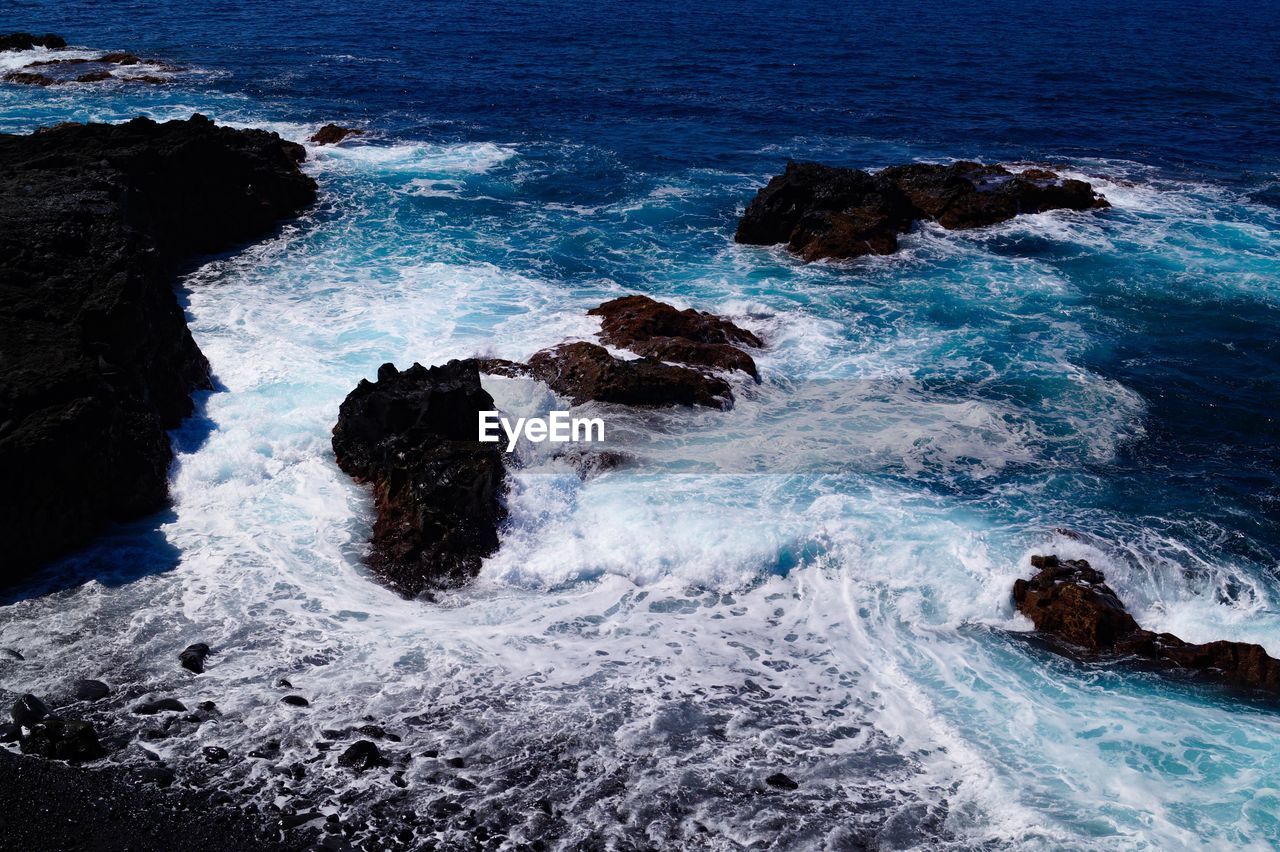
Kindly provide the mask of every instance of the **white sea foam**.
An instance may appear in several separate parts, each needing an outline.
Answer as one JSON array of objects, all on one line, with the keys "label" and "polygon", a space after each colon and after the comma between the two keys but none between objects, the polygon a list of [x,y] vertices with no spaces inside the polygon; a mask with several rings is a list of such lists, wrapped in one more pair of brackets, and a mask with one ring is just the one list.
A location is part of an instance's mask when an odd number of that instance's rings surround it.
[{"label": "white sea foam", "polygon": [[[1007,598],[1031,551],[1090,558],[1145,625],[1195,638],[1253,638],[1273,646],[1279,620],[1269,587],[1167,535],[1098,509],[1093,538],[1049,533],[1044,515],[1068,508],[1054,491],[1107,466],[1142,433],[1146,402],[1124,385],[1085,366],[1094,341],[1077,313],[1083,294],[1052,262],[1001,254],[999,240],[1030,234],[1091,254],[1127,250],[1131,242],[1208,216],[1196,189],[1174,199],[1114,184],[1115,217],[1033,216],[985,233],[955,234],[928,227],[905,237],[903,254],[840,265],[802,266],[780,251],[709,245],[698,227],[665,227],[743,176],[683,175],[614,204],[505,202],[490,181],[526,167],[522,147],[489,143],[442,144],[371,139],[310,150],[327,206],[241,254],[206,265],[184,282],[192,329],[223,387],[175,437],[174,512],[119,531],[64,565],[94,578],[80,587],[14,603],[0,614],[0,646],[21,649],[26,661],[0,660],[2,686],[56,696],[74,677],[97,676],[142,692],[217,702],[221,714],[185,735],[144,744],[191,778],[205,772],[197,745],[220,744],[238,755],[278,738],[280,760],[234,762],[223,782],[262,786],[264,801],[285,793],[277,767],[311,759],[322,730],[363,723],[366,714],[405,738],[389,752],[466,756],[467,808],[512,814],[513,844],[552,836],[566,849],[575,843],[846,848],[861,839],[884,848],[1189,848],[1203,843],[1259,848],[1274,836],[1275,718],[1141,676],[1082,668],[1008,636],[1028,628]],[[763,335],[760,384],[738,375],[733,411],[606,412],[639,464],[586,479],[532,447],[513,476],[502,545],[473,585],[430,604],[402,600],[368,579],[360,561],[372,522],[371,496],[334,465],[328,436],[343,396],[384,361],[433,363],[478,353],[513,358],[599,330],[585,308],[639,288],[679,305],[722,312]],[[453,797],[440,761],[416,756],[401,768],[415,807]],[[375,795],[386,776],[353,778],[322,759],[287,795],[355,788]],[[485,379],[502,410],[534,413],[564,403],[527,382]],[[216,648],[207,673],[195,680],[176,669],[175,653],[197,639]],[[264,126],[231,98],[201,109],[221,121]],[[753,793],[776,770],[802,782],[795,793]],[[279,705],[279,676],[312,701],[304,712]],[[504,205],[510,216],[469,218],[461,199]],[[536,816],[541,798],[569,819],[554,830]],[[157,117],[187,117],[191,103],[153,104]],[[306,139],[314,125],[268,124],[287,138]],[[129,691],[108,704],[118,713],[139,696]],[[120,759],[144,761],[136,743]]]}]

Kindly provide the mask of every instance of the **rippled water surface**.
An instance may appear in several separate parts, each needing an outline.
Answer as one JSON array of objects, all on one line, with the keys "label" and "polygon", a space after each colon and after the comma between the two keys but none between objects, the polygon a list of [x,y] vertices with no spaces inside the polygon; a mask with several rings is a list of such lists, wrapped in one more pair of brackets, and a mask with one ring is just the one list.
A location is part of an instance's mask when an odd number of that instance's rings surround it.
[{"label": "rippled water surface", "polygon": [[[486,4],[118,4],[23,3],[6,10],[5,27],[61,31],[77,46],[155,54],[188,67],[164,87],[0,87],[0,129],[13,132],[64,120],[186,117],[193,112],[302,139],[330,119],[367,128],[357,143],[309,151],[322,202],[270,240],[199,267],[180,282],[193,331],[221,385],[176,436],[171,511],[112,532],[0,606],[0,643],[26,659],[0,658],[0,689],[57,697],[79,676],[118,686],[102,719],[124,744],[112,759],[143,763],[145,747],[177,767],[181,784],[212,776],[265,804],[343,814],[417,814],[417,839],[464,846],[478,822],[512,841],[564,848],[1271,848],[1280,844],[1280,716],[1273,709],[1145,674],[1085,666],[1030,645],[1007,594],[1034,551],[1091,559],[1143,625],[1194,640],[1255,641],[1280,656],[1280,209],[1280,27],[1271,4],[1184,3],[1127,12],[1093,4],[734,7],[535,3],[497,11]],[[629,291],[726,314],[765,337],[760,384],[741,380],[732,412],[605,413],[642,464],[584,481],[554,460],[527,452],[512,484],[502,546],[474,586],[433,604],[401,600],[368,580],[359,560],[373,520],[370,498],[335,468],[328,436],[343,396],[384,361],[429,363],[479,353],[515,358],[597,329],[586,308]],[[962,234],[924,225],[891,257],[804,266],[778,250],[733,245],[733,223],[753,191],[792,156],[866,167],[959,156],[1057,166],[1094,182],[1114,206],[1103,213],[1048,213]],[[382,743],[396,765],[355,779],[315,747],[324,731],[375,722],[402,739]],[[148,694],[217,702],[220,715],[158,737],[125,709]],[[505,410],[532,414],[555,406],[552,396],[495,378],[486,383]],[[176,652],[194,640],[216,648],[205,676],[175,671]],[[281,676],[312,703],[306,710],[279,705]],[[207,767],[198,753],[207,743],[228,747],[234,760]],[[764,785],[779,770],[800,782],[795,792]],[[274,739],[279,757],[244,757]],[[6,69],[36,57],[0,53]]]}]

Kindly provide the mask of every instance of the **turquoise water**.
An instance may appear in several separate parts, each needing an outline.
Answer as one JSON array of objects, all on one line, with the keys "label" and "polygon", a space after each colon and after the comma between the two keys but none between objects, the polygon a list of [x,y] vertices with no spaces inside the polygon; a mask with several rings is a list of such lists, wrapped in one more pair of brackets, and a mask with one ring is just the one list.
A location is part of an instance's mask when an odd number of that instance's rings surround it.
[{"label": "turquoise water", "polygon": [[[283,36],[279,8],[253,23],[229,13],[194,24],[140,5],[93,22],[75,6],[21,22],[96,49],[146,49],[190,66],[165,87],[0,88],[0,130],[23,131],[59,120],[187,117],[192,111],[302,140],[326,120],[355,121],[371,130],[358,144],[309,150],[322,202],[271,240],[201,266],[181,281],[191,325],[221,384],[176,438],[172,511],[111,533],[0,610],[0,646],[21,648],[25,662],[0,661],[0,688],[53,694],[83,675],[220,706],[223,715],[189,735],[146,744],[193,780],[206,773],[198,747],[216,743],[239,753],[279,738],[287,763],[312,757],[319,731],[371,716],[405,736],[405,751],[465,755],[475,791],[452,790],[428,758],[403,769],[413,809],[459,797],[521,842],[745,848],[1271,848],[1280,844],[1280,718],[1272,708],[1145,674],[1079,665],[1024,642],[1007,594],[1034,551],[1091,559],[1144,626],[1188,638],[1253,640],[1280,656],[1280,483],[1274,407],[1280,396],[1280,211],[1266,203],[1277,173],[1273,21],[1256,9],[1252,36],[1196,26],[1212,5],[1139,21],[1167,29],[1159,48],[1120,44],[1099,11],[1075,21],[1076,37],[1041,23],[1042,62],[1009,55],[1007,32],[1028,24],[1012,11],[977,31],[921,20],[918,49],[852,83],[818,73],[870,49],[819,31],[829,20],[696,19],[697,9],[641,21],[576,17],[557,3],[490,20],[464,4],[447,32],[435,11],[399,7],[358,33],[332,26],[338,9],[321,3]],[[761,384],[736,379],[733,411],[601,412],[642,464],[584,482],[560,463],[529,451],[513,483],[503,544],[475,585],[435,606],[401,600],[366,579],[359,559],[373,518],[368,496],[335,468],[328,440],[340,400],[384,361],[429,363],[479,353],[515,358],[597,329],[586,308],[630,291],[725,314],[762,335]],[[1103,213],[1049,213],[963,234],[924,225],[892,257],[803,266],[781,251],[733,245],[735,218],[756,189],[793,154],[872,168],[915,157],[1049,162],[1094,182],[1114,206]],[[367,809],[391,788],[317,764],[288,792],[266,761],[231,761],[221,780],[258,799],[310,794],[335,811]],[[494,378],[485,383],[507,411],[542,413],[557,403],[547,392]],[[205,677],[193,682],[172,673],[175,652],[199,639],[219,649]],[[272,682],[285,674],[313,704],[304,714],[279,706]],[[885,45],[911,44],[911,26],[869,13]],[[1116,67],[1082,63],[1067,48],[1088,35]],[[1234,38],[1258,40],[1217,66],[1196,62]],[[779,769],[802,783],[790,794],[753,792]],[[446,844],[466,829],[444,816],[432,828]],[[677,53],[703,24],[704,53]],[[972,87],[997,66],[1003,86]],[[356,788],[354,804],[317,791]],[[144,761],[136,742],[113,759]]]}]

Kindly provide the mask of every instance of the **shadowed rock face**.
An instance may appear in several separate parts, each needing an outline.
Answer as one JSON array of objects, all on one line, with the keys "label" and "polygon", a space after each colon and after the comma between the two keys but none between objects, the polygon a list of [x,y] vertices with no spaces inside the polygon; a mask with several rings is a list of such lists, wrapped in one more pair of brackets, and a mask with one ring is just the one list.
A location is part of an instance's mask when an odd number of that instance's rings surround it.
[{"label": "shadowed rock face", "polygon": [[265,234],[315,199],[315,183],[297,169],[304,149],[269,132],[218,127],[200,115],[189,120],[159,124],[142,118],[120,125],[62,125],[27,136],[0,135],[0,507],[0,536],[7,543],[0,584],[14,582],[38,563],[80,545],[106,522],[153,512],[164,504],[171,451],[166,433],[192,411],[191,390],[210,387],[209,366],[190,335],[170,282],[180,262],[197,255],[224,250]]},{"label": "shadowed rock face", "polygon": [[342,403],[333,435],[333,447],[339,467],[354,478],[373,484],[377,514],[368,564],[376,576],[392,588],[411,598],[429,589],[458,585],[477,575],[482,559],[498,549],[497,526],[506,513],[501,500],[505,473],[499,445],[478,442],[478,412],[495,408],[492,397],[482,388],[475,360],[456,360],[427,369],[417,364],[401,372],[389,363],[379,369],[377,382],[362,381]]},{"label": "shadowed rock face", "polygon": [[725,370],[740,370],[759,379],[754,359],[737,345],[744,345],[759,348],[763,344],[756,335],[724,318],[691,309],[680,310],[642,295],[632,295],[611,300],[589,311],[588,315],[602,317],[601,340],[607,344],[666,361]]},{"label": "shadowed rock face", "polygon": [[860,170],[794,162],[759,191],[742,216],[734,238],[738,243],[764,245],[783,243],[806,260],[851,258],[869,254],[889,254],[897,250],[897,237],[918,220],[932,219],[949,229],[964,229],[994,224],[1021,214],[1057,209],[1086,210],[1110,205],[1084,181],[1065,179],[1050,171],[1035,168],[1016,174],[1003,167],[962,161],[948,165],[913,164],[888,168],[873,175]]},{"label": "shadowed rock face", "polygon": [[1031,565],[1040,570],[1032,579],[1017,579],[1012,590],[1015,606],[1035,624],[1037,630],[1069,646],[1094,653],[1128,656],[1162,668],[1184,670],[1214,681],[1280,696],[1280,660],[1273,659],[1260,645],[1222,640],[1203,644],[1188,643],[1169,633],[1158,634],[1140,628],[1098,571],[1083,560],[1060,560],[1055,556],[1033,556]]}]

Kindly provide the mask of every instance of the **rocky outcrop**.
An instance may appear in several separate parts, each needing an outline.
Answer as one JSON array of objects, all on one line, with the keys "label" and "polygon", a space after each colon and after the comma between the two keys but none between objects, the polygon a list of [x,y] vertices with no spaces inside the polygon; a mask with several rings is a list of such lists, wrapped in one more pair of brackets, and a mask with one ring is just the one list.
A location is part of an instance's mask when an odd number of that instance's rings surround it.
[{"label": "rocky outcrop", "polygon": [[310,137],[309,141],[320,145],[337,144],[350,136],[364,134],[363,130],[330,123],[325,125]]},{"label": "rocky outcrop", "polygon": [[506,513],[502,501],[505,474],[499,445],[478,442],[478,412],[496,408],[490,395],[482,389],[476,360],[457,360],[429,368],[416,364],[401,372],[389,363],[379,369],[376,382],[362,381],[342,403],[332,442],[338,466],[357,480],[372,483],[377,513],[368,563],[376,577],[410,598],[429,589],[458,585],[477,575],[482,560],[498,548],[497,526]]},{"label": "rocky outcrop", "polygon": [[16,32],[0,36],[0,51],[30,50],[37,47],[52,49],[61,49],[67,46],[65,39],[60,36],[53,34],[38,35],[22,32]]},{"label": "rocky outcrop", "polygon": [[639,294],[610,300],[588,311],[588,315],[602,317],[601,340],[609,345],[630,350],[645,357],[631,360],[616,357],[602,346],[584,341],[566,343],[534,354],[526,364],[493,358],[479,361],[482,372],[507,376],[532,376],[578,405],[590,401],[645,407],[687,406],[698,405],[723,409],[732,407],[733,395],[729,383],[713,372],[740,370],[759,380],[759,374],[753,358],[739,346],[761,347],[763,343],[755,334],[719,316],[690,309],[682,310]]},{"label": "rocky outcrop", "polygon": [[1222,640],[1201,644],[1188,643],[1172,634],[1142,630],[1101,575],[1084,560],[1060,560],[1055,556],[1034,556],[1031,563],[1039,572],[1030,579],[1018,579],[1013,586],[1013,599],[1018,611],[1030,619],[1038,631],[1071,648],[1091,653],[1131,658],[1159,668],[1183,671],[1207,679],[1280,697],[1280,660],[1270,657],[1260,645]]},{"label": "rocky outcrop", "polygon": [[610,300],[588,311],[588,315],[602,317],[600,338],[604,343],[665,361],[729,371],[740,370],[760,379],[754,360],[738,346],[761,347],[763,342],[753,333],[722,317],[692,309],[681,310],[643,295],[633,295]]},{"label": "rocky outcrop", "polygon": [[597,344],[581,341],[565,344],[536,353],[528,360],[527,373],[577,404],[594,401],[644,407],[687,406],[697,405],[725,409],[732,405],[732,389],[723,379],[697,370],[665,363],[654,357],[625,360],[614,356]]},{"label": "rocky outcrop", "polygon": [[164,504],[171,451],[166,433],[192,411],[191,390],[210,387],[209,366],[190,335],[170,284],[179,264],[195,256],[227,249],[265,234],[315,199],[315,183],[297,169],[304,149],[269,132],[218,127],[200,115],[161,124],[142,118],[120,125],[62,125],[27,136],[0,135],[0,506],[0,539],[7,543],[0,584],[12,582],[44,560],[76,547],[107,522],[152,512]]},{"label": "rocky outcrop", "polygon": [[734,238],[738,243],[761,245],[783,244],[806,260],[851,258],[869,254],[890,254],[898,249],[898,235],[907,231],[915,220],[934,220],[947,229],[973,228],[1005,221],[1021,214],[1057,209],[1084,210],[1110,206],[1087,182],[1063,177],[1045,169],[1028,169],[1017,174],[1002,166],[962,161],[948,165],[914,164],[892,167],[873,174],[861,170],[834,167],[808,162],[789,162],[784,173],[773,178],[749,204],[740,221]]}]

